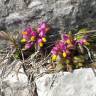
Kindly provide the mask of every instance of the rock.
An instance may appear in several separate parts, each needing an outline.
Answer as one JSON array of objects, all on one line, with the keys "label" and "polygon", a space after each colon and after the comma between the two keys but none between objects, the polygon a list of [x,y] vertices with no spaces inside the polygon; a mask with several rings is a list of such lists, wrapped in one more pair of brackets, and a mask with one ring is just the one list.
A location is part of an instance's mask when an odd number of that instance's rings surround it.
[{"label": "rock", "polygon": [[[26,26],[31,25],[35,26],[36,24],[42,20],[45,20],[49,22],[53,27],[58,28],[60,29],[62,25],[63,28],[64,26],[65,31],[84,26],[85,27],[94,28],[92,29],[96,28],[96,10],[96,0],[0,0],[0,28],[1,30],[12,31],[12,32],[16,29],[20,30]],[[60,20],[62,24],[60,26]]]},{"label": "rock", "polygon": [[84,69],[78,69],[73,72],[74,73],[65,72],[61,72],[53,74],[47,74],[40,78],[36,80],[37,88],[38,96],[96,96],[96,78],[94,74],[94,73],[91,68],[86,68]]},{"label": "rock", "polygon": [[36,0],[32,2],[28,5],[28,8],[36,7],[37,5],[37,7],[41,5],[42,3],[41,2],[37,0],[36,2]]},{"label": "rock", "polygon": [[[8,67],[8,69],[4,67],[2,72],[1,69],[0,70],[1,71],[0,74],[0,96],[31,96],[30,90],[31,88],[28,84],[28,79],[23,70],[23,68],[21,68],[18,74],[18,78],[16,73],[17,71],[20,66],[20,62],[14,61],[12,64],[10,68],[10,66],[6,66]],[[15,67],[12,67],[12,65],[14,66],[15,64]],[[2,77],[1,72],[3,75]],[[6,62],[5,60],[4,62]]]}]

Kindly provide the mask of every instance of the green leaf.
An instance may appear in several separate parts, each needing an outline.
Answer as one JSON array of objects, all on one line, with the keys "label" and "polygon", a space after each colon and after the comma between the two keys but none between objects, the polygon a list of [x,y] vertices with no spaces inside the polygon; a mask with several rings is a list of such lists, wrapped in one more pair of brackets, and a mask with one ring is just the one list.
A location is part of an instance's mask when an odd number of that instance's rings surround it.
[{"label": "green leaf", "polygon": [[87,34],[88,30],[87,28],[83,28],[81,29],[80,29],[75,37],[78,41],[79,40],[83,38],[85,38],[83,37]]},{"label": "green leaf", "polygon": [[84,56],[80,55],[81,56],[74,56],[73,61],[73,63],[77,64],[78,63],[83,63],[84,61]]},{"label": "green leaf", "polygon": [[87,28],[83,28],[79,30],[78,33],[86,34],[88,30]]}]

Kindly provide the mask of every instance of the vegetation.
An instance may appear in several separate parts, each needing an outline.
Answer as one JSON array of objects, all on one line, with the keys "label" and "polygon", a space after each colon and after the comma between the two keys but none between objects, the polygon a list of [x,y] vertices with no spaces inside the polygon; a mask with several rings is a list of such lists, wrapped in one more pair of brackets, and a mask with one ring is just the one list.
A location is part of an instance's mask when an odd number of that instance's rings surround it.
[{"label": "vegetation", "polygon": [[[50,46],[50,53],[48,49],[48,52],[45,56],[45,50],[42,50],[45,46],[45,49],[49,39],[49,34],[51,29],[47,23],[45,22],[43,22],[40,24],[35,28],[33,28],[30,26],[26,28],[25,29],[24,31],[16,34],[17,35],[12,35],[11,33],[7,32],[0,32],[0,39],[9,41],[10,47],[11,45],[10,49],[12,53],[12,55],[10,55],[10,58],[12,58],[12,60],[19,60],[23,61],[23,63],[29,59],[29,58],[33,58],[30,60],[32,60],[39,64],[39,67],[45,65],[47,66],[48,70],[56,70],[60,71],[61,70],[68,71],[72,71],[73,69],[85,67],[89,67],[91,62],[92,63],[96,61],[94,61],[94,56],[93,52],[95,52],[96,42],[96,35],[95,30],[88,30],[85,28],[80,30],[74,34],[71,33],[73,32],[69,32],[66,34],[63,32],[62,36],[59,36],[62,38],[58,38],[58,40],[54,42],[51,43],[53,43],[52,48]],[[41,66],[40,64],[41,62]],[[36,68],[38,68],[37,66]]]}]

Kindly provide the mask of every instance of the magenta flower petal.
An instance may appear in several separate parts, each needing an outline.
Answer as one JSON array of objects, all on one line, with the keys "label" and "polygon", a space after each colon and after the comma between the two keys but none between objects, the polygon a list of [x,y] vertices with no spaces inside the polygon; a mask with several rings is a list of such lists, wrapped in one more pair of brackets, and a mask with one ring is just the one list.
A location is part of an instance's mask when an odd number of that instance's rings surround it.
[{"label": "magenta flower petal", "polygon": [[40,33],[41,30],[42,32],[42,29],[40,27],[36,30]]},{"label": "magenta flower petal", "polygon": [[41,29],[45,29],[46,28],[46,24],[47,23],[43,22],[40,27]]},{"label": "magenta flower petal", "polygon": [[78,40],[77,39],[76,44],[84,45],[85,39],[80,39],[82,40]]},{"label": "magenta flower petal", "polygon": [[60,41],[59,44],[59,49],[62,50],[66,50],[67,46],[64,42]]},{"label": "magenta flower petal", "polygon": [[29,27],[27,27],[24,31],[28,32],[28,35],[31,35],[32,31],[32,29],[30,25]]},{"label": "magenta flower petal", "polygon": [[79,40],[81,41],[77,42],[81,45],[83,45],[83,40]]},{"label": "magenta flower petal", "polygon": [[26,50],[27,49],[31,48],[32,44],[33,43],[26,43],[25,46]]},{"label": "magenta flower petal", "polygon": [[29,36],[25,35],[22,35],[22,37],[28,41],[30,39]]},{"label": "magenta flower petal", "polygon": [[53,47],[53,50],[58,51],[58,48],[57,47]]},{"label": "magenta flower petal", "polygon": [[31,34],[31,36],[36,36],[38,34],[34,31],[32,31]]},{"label": "magenta flower petal", "polygon": [[44,29],[46,28],[46,23],[45,22],[41,22],[39,25],[39,28]]},{"label": "magenta flower petal", "polygon": [[39,34],[40,37],[44,37],[45,36],[45,32],[43,31],[42,30]]},{"label": "magenta flower petal", "polygon": [[66,33],[65,35],[64,33],[63,38],[65,41],[69,39],[69,37]]},{"label": "magenta flower petal", "polygon": [[45,22],[41,22],[43,23],[40,23],[38,28],[38,32],[43,31],[45,31],[47,26],[46,27],[46,23]]},{"label": "magenta flower petal", "polygon": [[51,50],[51,52],[54,56],[55,55],[58,53],[54,50]]},{"label": "magenta flower petal", "polygon": [[38,40],[38,43],[42,42],[42,39],[40,37]]}]

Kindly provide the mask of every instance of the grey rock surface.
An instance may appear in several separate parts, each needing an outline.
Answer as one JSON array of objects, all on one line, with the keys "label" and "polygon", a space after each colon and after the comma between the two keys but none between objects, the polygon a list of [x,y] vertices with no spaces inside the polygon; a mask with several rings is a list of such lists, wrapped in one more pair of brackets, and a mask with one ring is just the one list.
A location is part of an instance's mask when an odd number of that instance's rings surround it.
[{"label": "grey rock surface", "polygon": [[[70,30],[74,28],[79,28],[77,27],[83,26],[91,28],[96,28],[96,10],[96,0],[0,0],[0,30],[13,31],[18,29],[19,31],[22,27],[23,28],[28,25],[32,25],[35,26],[38,22],[46,20],[47,22],[51,23],[52,26],[56,28],[61,28],[60,26],[64,27],[66,31],[67,30]],[[61,20],[62,26],[60,23]]]},{"label": "grey rock surface", "polygon": [[14,61],[11,66],[16,64],[16,66],[12,68],[12,66],[11,69],[8,65],[7,68],[3,67],[6,69],[1,68],[3,69],[3,72],[0,68],[0,96],[31,96],[30,89],[31,91],[31,88],[29,84],[28,83],[28,79],[23,70],[23,68],[20,69],[17,77],[17,73],[16,75],[18,69],[20,66],[20,62],[18,62]]},{"label": "grey rock surface", "polygon": [[96,96],[96,78],[91,68],[87,69],[87,68],[83,69],[80,69],[76,70],[72,73],[68,72],[62,72],[55,74],[47,74],[37,80],[36,79],[37,88],[38,96]]}]

